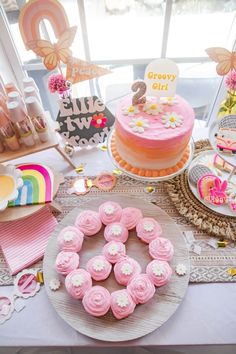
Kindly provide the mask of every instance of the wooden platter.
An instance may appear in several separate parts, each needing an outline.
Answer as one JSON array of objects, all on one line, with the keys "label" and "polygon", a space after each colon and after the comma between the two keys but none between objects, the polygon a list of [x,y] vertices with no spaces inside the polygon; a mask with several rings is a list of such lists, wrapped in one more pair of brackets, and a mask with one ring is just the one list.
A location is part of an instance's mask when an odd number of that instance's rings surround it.
[{"label": "wooden platter", "polygon": [[[112,342],[132,340],[143,336],[155,330],[168,320],[177,309],[183,299],[188,286],[190,269],[189,256],[185,241],[180,230],[173,220],[160,208],[139,198],[112,195],[100,198],[95,198],[75,209],[70,212],[58,225],[50,238],[46,249],[43,268],[44,272],[45,287],[49,298],[56,311],[68,324],[81,333],[95,339]],[[106,315],[100,318],[96,318],[86,313],[80,300],[73,300],[65,290],[64,281],[64,277],[57,274],[54,267],[56,257],[59,251],[57,244],[57,234],[66,226],[73,225],[76,217],[82,210],[90,209],[97,211],[100,204],[109,200],[117,202],[123,207],[136,207],[141,209],[145,217],[153,217],[161,224],[163,231],[163,237],[170,239],[174,246],[175,250],[174,258],[170,263],[173,270],[173,274],[171,280],[167,285],[157,289],[154,298],[144,305],[138,305],[132,315],[125,319],[121,320],[116,320],[110,312]],[[145,272],[146,265],[151,261],[148,251],[148,246],[137,239],[135,230],[129,233],[129,238],[126,244],[127,254],[137,260],[140,264],[142,268],[142,272]],[[91,237],[86,237],[80,255],[80,267],[84,268],[86,263],[91,257],[101,254],[101,250],[105,242],[103,235],[104,226],[101,231],[96,235]],[[106,281],[92,284],[98,284],[106,287],[110,292],[123,288],[116,283],[113,272]],[[187,269],[187,274],[183,276],[179,276],[174,272],[176,265],[181,263],[185,265]],[[56,291],[52,291],[49,287],[50,280],[56,278],[61,280],[61,287]]]}]

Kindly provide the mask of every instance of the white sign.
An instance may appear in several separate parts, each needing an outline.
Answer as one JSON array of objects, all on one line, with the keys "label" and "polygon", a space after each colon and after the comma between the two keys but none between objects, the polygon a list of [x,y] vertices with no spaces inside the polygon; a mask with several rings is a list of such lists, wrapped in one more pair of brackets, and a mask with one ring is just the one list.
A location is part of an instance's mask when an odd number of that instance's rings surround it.
[{"label": "white sign", "polygon": [[149,96],[164,97],[174,96],[176,91],[176,87],[179,71],[177,65],[172,61],[168,59],[158,59],[151,62],[147,67],[145,73],[144,80],[147,86],[147,90],[146,94]]}]

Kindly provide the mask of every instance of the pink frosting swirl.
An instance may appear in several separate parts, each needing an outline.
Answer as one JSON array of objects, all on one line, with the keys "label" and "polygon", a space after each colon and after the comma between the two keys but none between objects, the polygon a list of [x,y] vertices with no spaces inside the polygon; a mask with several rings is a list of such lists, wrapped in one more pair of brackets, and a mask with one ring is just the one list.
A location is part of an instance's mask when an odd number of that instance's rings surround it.
[{"label": "pink frosting swirl", "polygon": [[70,272],[78,268],[79,264],[79,255],[76,253],[74,252],[62,251],[60,252],[59,252],[56,258],[55,266],[58,273],[65,275],[69,274]]},{"label": "pink frosting swirl", "polygon": [[141,218],[143,217],[140,209],[129,207],[122,209],[121,223],[122,223],[125,225],[128,230],[135,228]]},{"label": "pink frosting swirl", "polygon": [[92,315],[96,317],[99,317],[105,315],[108,311],[110,307],[111,303],[111,296],[108,290],[105,288],[101,286],[94,286],[88,290],[85,294],[82,301],[85,311]]},{"label": "pink frosting swirl", "polygon": [[168,262],[164,261],[157,260],[153,260],[147,265],[146,272],[149,278],[153,283],[155,286],[159,287],[164,285],[168,283],[170,279],[172,274],[172,270]]},{"label": "pink frosting swirl", "polygon": [[139,263],[135,260],[134,259],[129,257],[125,257],[116,263],[114,267],[114,274],[116,279],[119,284],[126,286],[131,280],[133,278],[137,275],[141,273],[141,267]]},{"label": "pink frosting swirl", "polygon": [[127,287],[127,290],[133,299],[136,304],[143,304],[147,302],[154,296],[155,292],[155,287],[149,278],[147,274],[138,274],[131,280]]},{"label": "pink frosting swirl", "polygon": [[102,250],[102,253],[107,260],[108,261],[113,264],[117,262],[125,256],[126,252],[126,248],[124,244],[120,242],[116,241],[111,241],[104,245],[104,246]]},{"label": "pink frosting swirl", "polygon": [[147,218],[142,218],[138,223],[137,228],[136,226],[137,235],[143,242],[148,243],[160,236],[162,232],[161,226],[159,224],[156,220],[152,218],[146,217]]},{"label": "pink frosting swirl", "polygon": [[152,258],[155,259],[166,261],[170,261],[173,257],[174,252],[174,248],[172,244],[168,239],[160,237],[159,237],[155,239],[149,244],[149,253]]},{"label": "pink frosting swirl", "polygon": [[111,309],[115,318],[120,319],[126,318],[127,317],[134,312],[136,305],[129,293],[128,293],[126,289],[121,290],[115,291],[111,293]]},{"label": "pink frosting swirl", "polygon": [[127,228],[121,223],[119,222],[115,222],[106,226],[104,232],[104,237],[108,242],[113,240],[115,241],[119,241],[123,243],[124,243],[127,241],[128,237],[128,232]]},{"label": "pink frosting swirl", "polygon": [[86,291],[92,287],[92,281],[91,276],[88,272],[83,269],[76,269],[68,274],[65,279],[65,284],[67,292],[75,299],[82,299]]},{"label": "pink frosting swirl", "polygon": [[117,222],[120,221],[122,213],[122,209],[120,205],[118,203],[110,201],[109,201],[100,205],[99,209],[99,213],[101,220],[103,224],[107,225],[113,222]]},{"label": "pink frosting swirl", "polygon": [[107,279],[111,272],[112,268],[111,264],[110,264],[104,256],[96,256],[92,258],[87,262],[86,267],[87,271],[89,272],[91,276],[94,280],[99,281]]},{"label": "pink frosting swirl", "polygon": [[97,212],[90,210],[85,210],[78,215],[75,222],[75,226],[85,234],[83,235],[90,236],[97,234],[100,230],[102,226],[102,225],[99,214]]},{"label": "pink frosting swirl", "polygon": [[84,234],[77,228],[73,226],[69,226],[62,229],[58,236],[58,243],[60,250],[67,251],[75,252],[79,252],[82,246],[84,237]]}]

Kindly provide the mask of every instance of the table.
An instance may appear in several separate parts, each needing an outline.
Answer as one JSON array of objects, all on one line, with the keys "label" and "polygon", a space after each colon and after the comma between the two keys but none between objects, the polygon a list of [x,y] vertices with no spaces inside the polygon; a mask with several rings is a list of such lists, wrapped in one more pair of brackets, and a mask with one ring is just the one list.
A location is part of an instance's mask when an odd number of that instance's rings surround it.
[{"label": "table", "polygon": [[[184,300],[176,312],[161,328],[146,336],[134,341],[113,344],[94,340],[80,334],[67,325],[57,314],[48,299],[44,287],[35,297],[26,300],[26,308],[19,313],[15,313],[12,318],[0,327],[0,350],[0,354],[32,353],[30,354],[42,353],[42,349],[38,351],[30,350],[18,351],[20,347],[50,347],[49,353],[78,353],[78,346],[80,353],[100,353],[105,354],[110,353],[109,348],[113,346],[112,353],[120,353],[120,346],[125,347],[124,352],[140,354],[155,353],[167,354],[174,353],[199,353],[204,354],[219,353],[230,354],[236,352],[236,285],[232,283],[220,283],[218,284],[190,284]],[[73,159],[76,164],[86,163],[85,170],[85,175],[95,175],[104,170],[110,170],[114,168],[105,152],[95,147],[79,152]],[[75,174],[57,154],[49,150],[46,154],[42,152],[33,155],[34,162],[49,163],[51,167],[65,174]],[[207,129],[196,129],[194,133],[194,140],[207,137]],[[1,294],[10,294],[13,287],[0,287]],[[19,162],[32,162],[32,156],[25,156]],[[1,348],[5,346],[15,348]]]}]

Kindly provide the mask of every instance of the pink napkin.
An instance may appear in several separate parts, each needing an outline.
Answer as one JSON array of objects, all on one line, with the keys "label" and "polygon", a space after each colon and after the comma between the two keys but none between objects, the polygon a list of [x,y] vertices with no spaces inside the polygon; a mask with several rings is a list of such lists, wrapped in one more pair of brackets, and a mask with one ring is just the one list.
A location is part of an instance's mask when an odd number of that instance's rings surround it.
[{"label": "pink napkin", "polygon": [[57,220],[51,213],[50,209],[46,206],[36,213],[28,217],[19,220],[8,222],[0,223],[0,243],[3,253],[12,275],[31,265],[39,260],[43,257],[47,243],[49,237],[57,224]]}]

